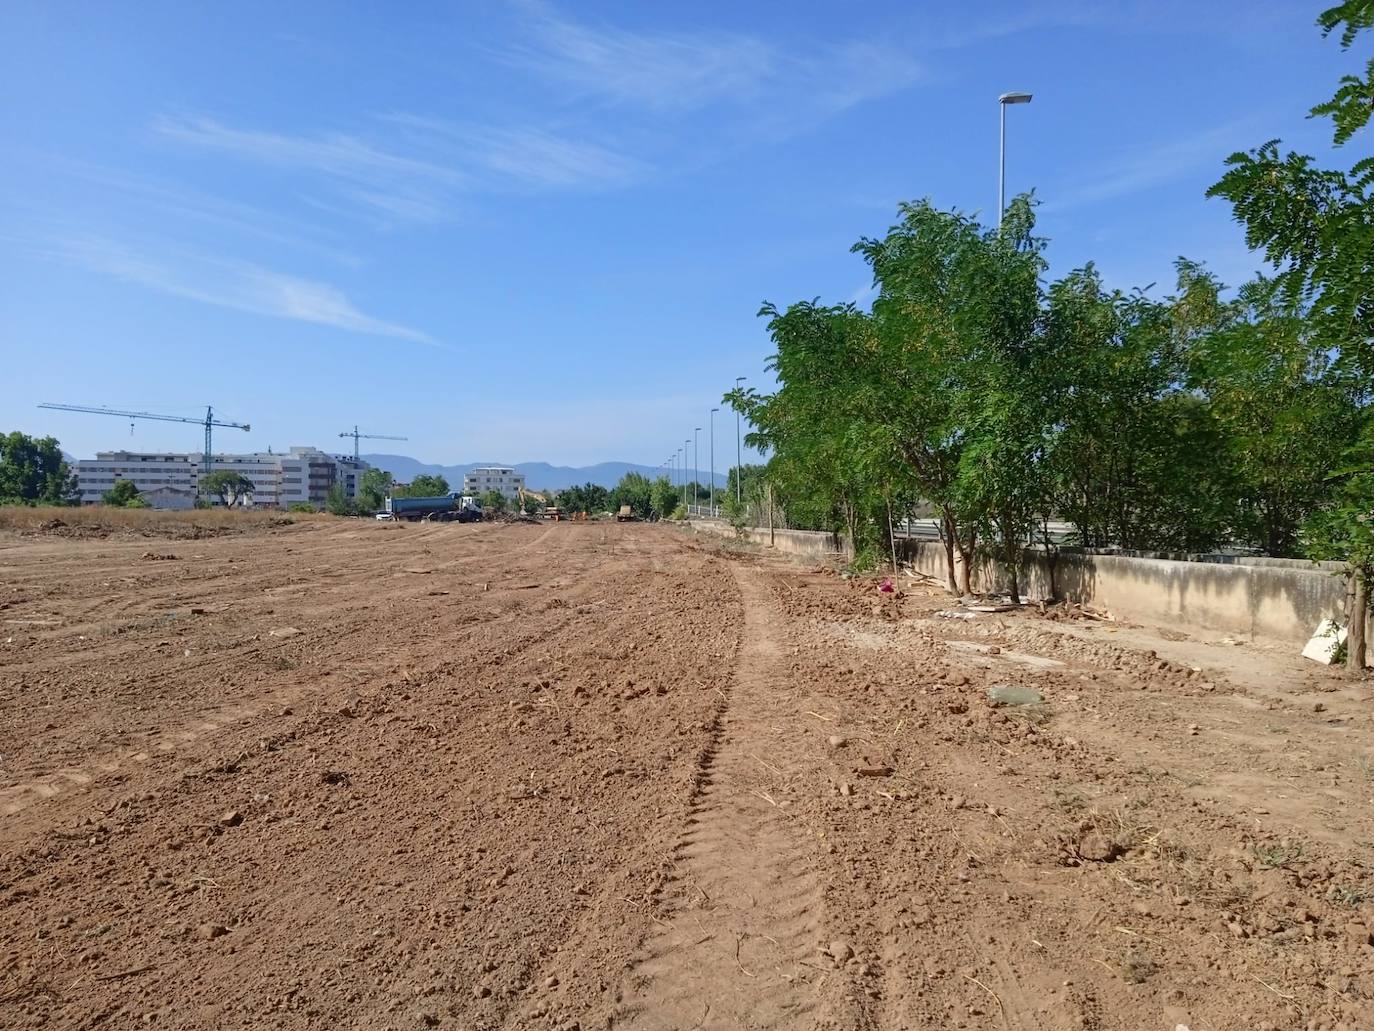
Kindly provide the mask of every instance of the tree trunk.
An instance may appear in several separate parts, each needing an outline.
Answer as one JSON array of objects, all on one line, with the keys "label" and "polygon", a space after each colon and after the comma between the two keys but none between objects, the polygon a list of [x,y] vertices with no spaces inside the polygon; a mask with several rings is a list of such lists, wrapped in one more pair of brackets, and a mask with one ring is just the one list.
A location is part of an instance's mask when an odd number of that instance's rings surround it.
[{"label": "tree trunk", "polygon": [[767,492],[768,524],[769,534],[769,544],[770,548],[775,546],[774,520],[773,513],[773,493],[770,481],[766,486]]},{"label": "tree trunk", "polygon": [[955,526],[948,513],[942,509],[940,519],[941,536],[946,555],[947,571],[947,587],[951,594],[958,594],[958,589],[955,577]]},{"label": "tree trunk", "polygon": [[1365,580],[1359,570],[1353,570],[1349,579],[1348,596],[1348,619],[1346,645],[1347,649],[1347,668],[1362,673],[1366,663],[1366,647],[1365,630],[1368,611],[1368,592]]},{"label": "tree trunk", "polygon": [[892,518],[892,514],[890,497],[885,497],[886,510],[887,514],[887,524],[894,576],[896,575],[898,568],[897,552]]},{"label": "tree trunk", "polygon": [[975,528],[970,534],[970,538],[967,543],[956,537],[960,554],[963,561],[960,573],[960,596],[968,596],[972,595],[971,586],[971,570],[974,553],[976,549],[977,531]]},{"label": "tree trunk", "polygon": [[1019,591],[1019,576],[1022,556],[1019,550],[1019,537],[1010,531],[1014,521],[1009,519],[1004,519],[1001,526],[1009,579],[1009,597],[1013,604],[1019,604],[1020,600]]}]

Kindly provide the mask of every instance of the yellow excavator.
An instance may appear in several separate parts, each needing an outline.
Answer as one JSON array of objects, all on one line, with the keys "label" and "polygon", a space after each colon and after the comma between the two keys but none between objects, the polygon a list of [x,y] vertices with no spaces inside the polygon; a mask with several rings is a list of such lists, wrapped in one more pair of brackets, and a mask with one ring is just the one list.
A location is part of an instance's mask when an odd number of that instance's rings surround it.
[{"label": "yellow excavator", "polygon": [[564,518],[562,511],[559,507],[551,505],[549,497],[543,493],[526,489],[518,486],[519,505],[520,511],[524,513],[526,499],[537,501],[544,506],[538,514],[541,518],[554,521],[560,521]]}]

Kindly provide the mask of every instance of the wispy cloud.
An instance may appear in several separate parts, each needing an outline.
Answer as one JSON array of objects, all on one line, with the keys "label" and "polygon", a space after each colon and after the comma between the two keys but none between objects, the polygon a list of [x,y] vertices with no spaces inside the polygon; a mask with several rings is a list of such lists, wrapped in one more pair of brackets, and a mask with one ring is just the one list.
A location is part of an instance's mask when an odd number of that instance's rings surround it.
[{"label": "wispy cloud", "polygon": [[606,24],[593,25],[566,17],[547,4],[531,0],[523,4],[528,40],[501,55],[510,64],[588,96],[660,113],[689,111],[720,104],[762,111],[784,104],[790,112],[809,106],[826,115],[908,85],[921,75],[921,66],[907,51],[876,40],[846,40],[808,52],[788,52],[754,35],[713,31],[639,31]]},{"label": "wispy cloud", "polygon": [[357,136],[339,133],[293,135],[230,127],[212,118],[162,116],[155,121],[154,130],[164,136],[198,148],[226,153],[263,164],[315,173],[333,182],[341,195],[386,217],[418,221],[439,221],[451,212],[456,194],[467,184],[467,177],[457,168],[410,155],[394,153]]},{"label": "wispy cloud", "polygon": [[307,197],[317,207],[359,211],[384,222],[432,223],[451,219],[464,195],[510,189],[596,187],[624,184],[644,174],[648,165],[583,136],[563,135],[538,127],[467,124],[413,113],[399,112],[367,120],[368,134],[385,140],[377,143],[361,134],[289,134],[236,128],[210,118],[162,116],[153,125],[160,135],[185,144],[320,178],[331,185],[334,204]]},{"label": "wispy cloud", "polygon": [[253,264],[158,248],[158,258],[145,251],[102,237],[80,236],[60,239],[42,249],[48,257],[120,280],[172,295],[212,305],[272,317],[328,326],[354,333],[395,338],[438,347],[444,346],[424,332],[368,315],[358,309],[342,290],[325,282],[293,276]]},{"label": "wispy cloud", "polygon": [[649,170],[644,162],[581,135],[561,134],[533,126],[481,126],[410,113],[396,113],[386,116],[386,121],[406,131],[411,143],[428,152],[446,154],[455,162],[465,162],[470,176],[487,188],[500,188],[512,182],[537,187],[597,187],[623,184],[639,178]]},{"label": "wispy cloud", "polygon": [[607,25],[592,27],[559,15],[552,7],[534,2],[522,4],[527,14],[528,42],[510,49],[504,56],[510,63],[553,78],[579,91],[660,110],[689,109],[723,98],[733,99],[754,94],[777,70],[779,56],[769,44],[749,36],[718,32],[673,33],[638,32]]},{"label": "wispy cloud", "polygon": [[59,156],[46,156],[44,170],[70,175],[120,198],[115,206],[136,218],[147,218],[150,213],[171,217],[172,221],[195,222],[226,230],[231,234],[288,247],[324,258],[346,267],[356,268],[362,263],[356,255],[337,245],[337,237],[315,224],[307,224],[280,212],[269,212],[249,204],[207,194],[158,177],[139,174]]},{"label": "wispy cloud", "polygon": [[1062,183],[1059,197],[1051,196],[1041,207],[1042,214],[1070,210],[1138,193],[1188,177],[1206,169],[1211,169],[1215,179],[1221,177],[1223,156],[1249,144],[1253,139],[1252,121],[1246,119],[1122,154],[1103,164],[1090,177]]}]

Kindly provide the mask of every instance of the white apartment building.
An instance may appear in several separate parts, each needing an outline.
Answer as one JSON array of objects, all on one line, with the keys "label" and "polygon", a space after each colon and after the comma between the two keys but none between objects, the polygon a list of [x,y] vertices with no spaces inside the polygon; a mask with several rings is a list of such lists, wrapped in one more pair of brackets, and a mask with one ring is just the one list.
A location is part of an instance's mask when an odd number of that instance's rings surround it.
[{"label": "white apartment building", "polygon": [[[342,483],[347,497],[356,501],[362,472],[368,467],[367,463],[340,456],[332,456],[312,447],[293,447],[286,453],[215,454],[212,459],[212,471],[236,471],[253,483],[253,493],[241,503],[253,507],[286,508],[295,503],[306,503],[322,508],[334,483]],[[120,479],[131,480],[153,507],[186,507],[184,499],[197,496],[203,453],[144,453],[114,451],[98,453],[95,459],[80,459],[75,466],[81,503],[93,504]]]},{"label": "white apartment building", "polygon": [[463,475],[463,493],[478,496],[492,490],[498,490],[509,499],[516,500],[520,492],[525,486],[525,477],[512,468],[491,466],[474,468]]}]

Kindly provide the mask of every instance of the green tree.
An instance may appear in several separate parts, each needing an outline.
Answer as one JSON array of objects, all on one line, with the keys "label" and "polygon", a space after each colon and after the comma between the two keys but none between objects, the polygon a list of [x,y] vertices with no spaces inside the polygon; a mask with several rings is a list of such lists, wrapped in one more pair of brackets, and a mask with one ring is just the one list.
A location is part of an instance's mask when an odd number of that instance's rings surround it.
[{"label": "green tree", "polygon": [[[1291,152],[1280,155],[1278,141],[1270,141],[1253,150],[1230,156],[1227,171],[1208,193],[1230,201],[1235,219],[1244,226],[1248,245],[1262,250],[1275,269],[1274,281],[1288,311],[1303,311],[1317,345],[1329,355],[1333,371],[1352,383],[1367,426],[1374,369],[1374,158],[1361,158],[1347,170],[1317,168],[1312,157]],[[1358,461],[1346,471],[1338,494],[1310,524],[1307,547],[1310,555],[1343,557],[1350,562],[1351,607],[1346,617],[1351,631],[1362,632],[1369,594],[1374,587],[1374,569],[1362,559],[1371,506],[1363,490],[1369,481],[1360,469],[1367,443],[1366,435],[1350,445]],[[1314,107],[1312,114],[1332,118],[1334,143],[1340,147],[1367,126],[1374,97],[1374,63],[1366,62],[1364,76],[1345,75],[1331,99]],[[1341,28],[1340,46],[1348,50],[1359,36],[1374,25],[1374,2],[1350,0],[1322,11],[1317,21],[1325,35]],[[1347,658],[1352,667],[1362,662],[1351,648]]]},{"label": "green tree", "polygon": [[1048,288],[1041,341],[1044,377],[1056,429],[1048,445],[1050,509],[1074,525],[1079,543],[1087,546],[1194,551],[1215,547],[1229,533],[1234,486],[1219,429],[1204,396],[1187,383],[1189,342],[1214,330],[1225,319],[1218,300],[1218,284],[1197,265],[1180,260],[1178,295],[1157,301],[1140,292],[1106,291],[1093,265],[1074,271]]},{"label": "green tree", "polygon": [[508,507],[508,498],[499,490],[491,489],[480,496],[479,501],[484,511],[493,515],[505,512]]},{"label": "green tree", "polygon": [[1364,634],[1369,595],[1374,588],[1374,417],[1366,422],[1362,437],[1346,452],[1344,465],[1331,474],[1337,488],[1330,500],[1312,516],[1304,530],[1304,541],[1309,554],[1315,559],[1344,561],[1349,564],[1347,617],[1347,663],[1351,669],[1363,670],[1367,657],[1367,644]]},{"label": "green tree", "polygon": [[202,494],[218,496],[225,507],[233,507],[252,493],[254,488],[252,481],[242,474],[229,470],[216,470],[199,478],[199,490]]},{"label": "green tree", "polygon": [[440,497],[450,493],[450,487],[448,481],[441,475],[421,474],[414,477],[411,482],[403,487],[398,487],[395,496],[416,497]]},{"label": "green tree", "polygon": [[638,472],[627,472],[611,492],[608,501],[608,507],[612,510],[618,510],[621,505],[629,505],[636,516],[641,519],[649,519],[653,510],[653,484],[648,478]]},{"label": "green tree", "polygon": [[355,503],[348,498],[343,484],[336,482],[329,490],[326,497],[325,510],[331,514],[339,516],[350,516],[358,514],[358,509]]},{"label": "green tree", "polygon": [[111,489],[102,494],[102,503],[107,506],[118,507],[130,507],[133,502],[141,501],[140,492],[133,480],[117,479]]},{"label": "green tree", "polygon": [[358,503],[361,508],[371,511],[379,511],[385,507],[385,501],[391,487],[392,479],[390,472],[375,468],[367,468],[360,476],[358,491]]},{"label": "green tree", "polygon": [[76,479],[62,455],[58,441],[52,437],[34,438],[17,431],[0,435],[0,504],[51,505],[70,505],[76,502],[77,486]]},{"label": "green tree", "polygon": [[610,505],[610,492],[601,485],[588,482],[580,486],[574,486],[559,492],[557,496],[557,504],[567,512],[584,512],[590,515],[595,513],[607,511]]},{"label": "green tree", "polygon": [[680,498],[679,493],[667,475],[660,475],[654,479],[651,485],[651,511],[654,518],[668,518],[678,503]]},{"label": "green tree", "polygon": [[1188,356],[1190,385],[1205,396],[1221,442],[1216,457],[1225,462],[1231,496],[1229,537],[1269,555],[1286,556],[1299,553],[1301,528],[1331,495],[1330,474],[1342,464],[1342,453],[1358,429],[1358,399],[1351,383],[1334,368],[1331,355],[1317,343],[1302,312],[1288,308],[1273,280],[1261,278],[1241,288],[1235,301],[1227,305],[1225,323],[1194,341]]}]

